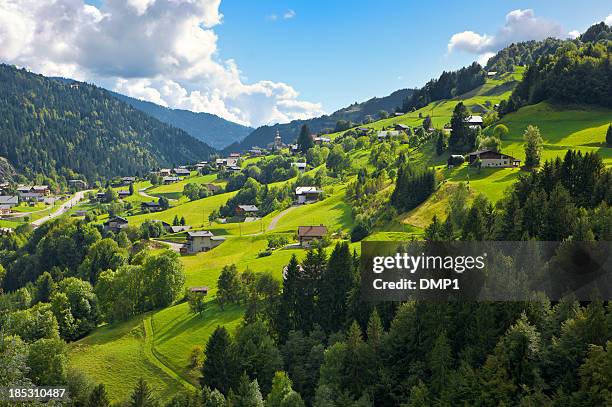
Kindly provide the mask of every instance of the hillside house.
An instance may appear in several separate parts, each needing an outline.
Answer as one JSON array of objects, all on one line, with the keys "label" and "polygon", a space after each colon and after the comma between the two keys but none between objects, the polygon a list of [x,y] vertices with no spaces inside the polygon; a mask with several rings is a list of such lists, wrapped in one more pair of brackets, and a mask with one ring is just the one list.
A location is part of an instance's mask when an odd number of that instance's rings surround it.
[{"label": "hillside house", "polygon": [[191,226],[181,225],[173,225],[167,222],[161,221],[162,225],[164,229],[167,233],[176,233],[185,232],[191,229]]},{"label": "hillside house", "polygon": [[248,150],[249,155],[254,156],[259,156],[263,155],[263,152],[261,148],[257,147],[252,147],[252,148]]},{"label": "hillside house", "polygon": [[330,143],[331,141],[331,139],[327,137],[319,136],[314,136],[313,139],[314,144],[319,145],[321,145],[325,143]]},{"label": "hillside house", "polygon": [[175,168],[171,171],[178,177],[184,176],[188,176],[190,175],[190,171],[188,169],[184,168]]},{"label": "hillside house", "polygon": [[128,176],[126,177],[122,177],[121,180],[121,184],[125,186],[132,184],[137,181],[135,177]]},{"label": "hillside house", "polygon": [[19,203],[19,197],[17,196],[0,196],[0,214],[8,214],[11,212],[11,208],[15,206]]},{"label": "hillside house", "polygon": [[87,184],[85,181],[78,179],[73,179],[68,181],[70,187],[74,188],[75,190],[79,191],[87,189]]},{"label": "hillside house", "polygon": [[141,204],[141,208],[142,210],[146,210],[152,212],[156,212],[161,210],[162,209],[158,201],[149,201],[147,202],[142,202]]},{"label": "hillside house", "polygon": [[305,204],[314,202],[318,201],[323,191],[313,186],[306,187],[297,187],[295,192],[297,199],[297,204]]},{"label": "hillside house", "polygon": [[226,169],[229,171],[234,173],[238,173],[242,171],[242,168],[238,166],[230,166]]},{"label": "hillside house", "polygon": [[192,293],[196,293],[205,296],[207,295],[209,291],[209,287],[205,286],[194,286],[196,287],[191,287],[187,290]]},{"label": "hillside house", "polygon": [[96,200],[100,201],[100,202],[104,201],[106,196],[105,192],[97,192],[95,196],[96,196]]},{"label": "hillside house", "polygon": [[241,217],[256,217],[259,210],[257,206],[253,205],[238,205],[235,210],[236,216]]},{"label": "hillside house", "polygon": [[214,194],[219,192],[221,189],[221,187],[217,185],[210,183],[206,183],[208,184],[204,184],[204,185],[210,192]]},{"label": "hillside house", "polygon": [[378,140],[382,140],[388,138],[395,137],[399,136],[400,132],[396,130],[392,130],[388,131],[379,131],[377,135]]},{"label": "hillside house", "polygon": [[191,253],[206,252],[219,245],[226,239],[222,237],[218,237],[214,236],[212,232],[208,231],[188,231],[187,234],[187,243],[185,246],[185,252]]},{"label": "hillside house", "polygon": [[303,173],[306,171],[307,164],[303,162],[294,162],[290,164],[292,167],[296,167],[298,171],[298,172]]},{"label": "hillside house", "polygon": [[400,112],[394,112],[393,116],[395,117],[399,117],[405,114],[406,113]]},{"label": "hillside house", "polygon": [[394,126],[394,130],[398,131],[402,131],[407,132],[410,130],[410,126],[403,124],[395,124]]},{"label": "hillside house", "polygon": [[365,127],[358,127],[354,130],[360,135],[368,135],[372,130],[371,128]]},{"label": "hillside house", "polygon": [[234,167],[238,166],[239,157],[229,157],[225,158],[226,167]]},{"label": "hillside house", "polygon": [[172,170],[170,169],[160,169],[160,171],[158,172],[160,176],[170,176],[172,174]]},{"label": "hillside house", "polygon": [[520,160],[506,154],[501,153],[490,149],[486,149],[477,151],[468,154],[468,161],[471,165],[478,161],[481,167],[504,168],[511,168],[520,166]]},{"label": "hillside house", "polygon": [[483,120],[482,116],[476,115],[470,115],[472,116],[468,116],[465,122],[467,123],[470,128],[479,127],[483,127]]},{"label": "hillside house", "polygon": [[14,231],[14,229],[9,227],[0,227],[0,235],[9,235],[13,233]]},{"label": "hillside house", "polygon": [[317,226],[298,226],[298,239],[300,246],[305,247],[305,248],[310,247],[313,241],[322,239],[328,234],[328,230],[326,226],[321,225]]},{"label": "hillside house", "polygon": [[124,218],[119,216],[115,216],[107,220],[104,224],[104,230],[109,231],[114,233],[118,233],[119,232],[127,227],[129,223],[127,219]]},{"label": "hillside house", "polygon": [[162,180],[163,184],[170,184],[181,181],[179,177],[171,176],[165,176],[167,177],[163,177]]},{"label": "hillside house", "polygon": [[296,142],[296,144],[292,144],[289,146],[291,154],[296,154],[300,152],[299,146]]},{"label": "hillside house", "polygon": [[131,195],[129,191],[130,190],[120,190],[116,193],[118,193],[118,197],[122,199],[129,197]]},{"label": "hillside house", "polygon": [[216,159],[215,164],[218,170],[219,169],[224,169],[227,164],[226,159],[224,158],[218,158],[220,159]]},{"label": "hillside house", "polygon": [[232,152],[234,153],[230,153],[230,158],[240,158],[241,155],[240,152]]}]

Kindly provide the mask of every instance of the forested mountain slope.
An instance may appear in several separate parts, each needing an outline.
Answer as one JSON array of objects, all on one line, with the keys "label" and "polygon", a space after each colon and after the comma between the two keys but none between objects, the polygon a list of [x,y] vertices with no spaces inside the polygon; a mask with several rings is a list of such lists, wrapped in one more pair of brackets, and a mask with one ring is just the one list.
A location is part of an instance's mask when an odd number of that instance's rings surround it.
[{"label": "forested mountain slope", "polygon": [[0,156],[6,158],[18,171],[27,175],[41,174],[70,177],[76,173],[84,175],[91,180],[120,175],[134,175],[143,174],[156,167],[206,159],[214,150],[206,144],[177,129],[133,108],[111,96],[108,91],[89,84],[68,84],[3,64],[0,67]]},{"label": "forested mountain slope", "polygon": [[289,123],[266,126],[259,127],[248,136],[241,142],[232,144],[225,150],[232,151],[240,151],[256,145],[263,147],[272,142],[277,131],[281,134],[282,140],[286,143],[293,142],[296,140],[302,125],[307,124],[312,132],[319,132],[325,130],[344,130],[335,128],[338,121],[342,121],[354,123],[361,123],[369,116],[375,121],[379,112],[383,110],[391,114],[397,109],[401,108],[403,100],[411,96],[416,91],[413,89],[402,89],[396,91],[385,97],[379,98],[375,97],[365,102],[359,103],[355,103],[345,108],[339,110],[330,115],[326,115],[308,120],[295,120]]},{"label": "forested mountain slope", "polygon": [[210,145],[215,148],[221,149],[235,142],[240,142],[254,130],[253,128],[241,125],[224,119],[213,114],[202,112],[193,112],[188,110],[167,108],[148,101],[144,101],[113,92],[111,92],[112,95],[130,105],[136,109],[146,113],[163,122],[183,130],[195,138]]}]

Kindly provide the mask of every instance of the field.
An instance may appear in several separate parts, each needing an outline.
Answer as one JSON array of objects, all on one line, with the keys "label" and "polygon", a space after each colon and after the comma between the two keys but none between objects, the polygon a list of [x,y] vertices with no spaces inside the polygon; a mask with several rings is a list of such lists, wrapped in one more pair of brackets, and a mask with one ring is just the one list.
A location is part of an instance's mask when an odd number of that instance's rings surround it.
[{"label": "field", "polygon": [[[244,310],[238,307],[219,308],[214,301],[217,280],[222,267],[235,263],[240,271],[247,269],[257,272],[269,271],[278,278],[292,255],[303,256],[305,251],[295,248],[277,249],[268,257],[257,257],[267,246],[267,234],[282,233],[293,238],[299,225],[326,225],[331,232],[348,233],[354,225],[351,207],[344,199],[346,186],[354,177],[325,187],[325,199],[316,203],[274,212],[255,222],[243,223],[209,223],[208,216],[237,192],[223,193],[192,202],[181,195],[186,182],[224,184],[212,175],[190,177],[178,183],[154,187],[147,183],[138,184],[136,190],[146,189],[145,194],[170,198],[172,207],[165,211],[128,217],[130,224],[138,225],[148,219],[172,222],[175,216],[185,217],[187,224],[197,229],[205,229],[226,238],[225,242],[211,251],[182,257],[186,278],[186,287],[205,285],[210,287],[207,310],[201,315],[190,314],[187,303],[180,303],[121,324],[100,327],[89,336],[71,345],[70,361],[95,380],[104,382],[114,400],[124,399],[140,376],[144,376],[164,398],[175,390],[197,384],[198,372],[189,366],[189,357],[195,345],[203,346],[217,325],[225,325],[234,330],[239,324]],[[605,131],[612,120],[612,111],[588,106],[556,106],[542,102],[506,116],[500,121],[511,131],[502,142],[502,152],[524,160],[522,135],[529,124],[539,126],[545,141],[543,158],[548,159],[563,155],[569,148],[599,152],[607,166],[612,165],[612,149],[604,147]],[[447,211],[448,197],[461,181],[468,185],[471,199],[481,193],[493,202],[500,200],[506,191],[525,171],[521,169],[474,169],[465,165],[452,169],[445,168],[447,154],[436,156],[433,141],[409,153],[410,159],[436,168],[440,178],[440,188],[426,201],[415,209],[398,217],[369,236],[367,240],[399,240],[421,235],[435,214],[444,218]],[[399,123],[418,126],[426,115],[432,115],[434,126],[441,127],[450,121],[453,109],[460,100],[474,110],[495,104],[508,97],[514,85],[521,77],[523,71],[519,68],[515,72],[491,79],[479,88],[451,100],[435,102],[414,112],[368,124],[373,130]],[[350,156],[354,168],[368,167],[369,149],[351,151]],[[134,193],[132,201],[151,200],[138,193]],[[352,244],[350,248],[359,251],[360,244]],[[254,162],[262,158],[252,158],[242,163]],[[172,236],[177,242],[181,236]],[[343,133],[335,133],[333,139]]]}]

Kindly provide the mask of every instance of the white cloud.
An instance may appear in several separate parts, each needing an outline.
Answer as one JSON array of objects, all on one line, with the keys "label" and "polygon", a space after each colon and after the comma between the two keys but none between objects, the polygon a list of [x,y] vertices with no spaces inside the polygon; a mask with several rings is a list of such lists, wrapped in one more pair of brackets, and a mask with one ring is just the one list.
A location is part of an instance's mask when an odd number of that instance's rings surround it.
[{"label": "white cloud", "polygon": [[289,9],[283,14],[283,18],[286,19],[291,19],[295,17],[296,16],[296,12],[294,10],[290,9]]},{"label": "white cloud", "polygon": [[478,58],[477,62],[482,66],[486,66],[487,63],[489,59],[495,55],[495,53],[493,52],[487,52],[485,53],[480,55]]},{"label": "white cloud", "polygon": [[316,116],[324,113],[321,105],[300,100],[298,92],[288,84],[270,81],[246,83],[235,61],[220,59],[217,46],[217,35],[213,28],[222,22],[223,17],[219,10],[220,0],[105,0],[99,8],[84,4],[82,0],[56,0],[52,2],[41,2],[37,0],[22,0],[15,2],[0,0],[0,60],[49,75],[64,76],[96,83],[129,95],[166,106],[209,112],[243,124],[258,125]]},{"label": "white cloud", "polygon": [[562,37],[565,33],[560,24],[540,17],[537,17],[532,9],[519,9],[509,12],[506,16],[506,20],[503,26],[499,28],[495,34],[482,34],[472,31],[466,31],[452,35],[448,44],[448,52],[461,51],[476,54],[480,54],[480,59],[484,59],[487,54],[494,52],[514,42],[533,40],[540,40],[550,37]]},{"label": "white cloud", "polygon": [[580,31],[576,30],[573,30],[569,32],[567,36],[571,39],[575,39],[579,37],[581,35]]},{"label": "white cloud", "polygon": [[604,19],[606,20],[604,20],[607,25],[612,26],[612,14],[610,14]]}]

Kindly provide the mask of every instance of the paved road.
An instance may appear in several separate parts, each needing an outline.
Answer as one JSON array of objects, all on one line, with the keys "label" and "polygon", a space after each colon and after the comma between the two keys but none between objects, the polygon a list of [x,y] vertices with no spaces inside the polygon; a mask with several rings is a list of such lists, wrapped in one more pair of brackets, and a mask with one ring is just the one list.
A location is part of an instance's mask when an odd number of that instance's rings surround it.
[{"label": "paved road", "polygon": [[91,190],[87,190],[85,191],[80,191],[76,192],[74,196],[67,201],[60,205],[55,211],[44,217],[40,218],[36,220],[31,223],[33,227],[37,227],[41,225],[47,221],[55,218],[67,212],[71,208],[84,198],[85,194]]}]

